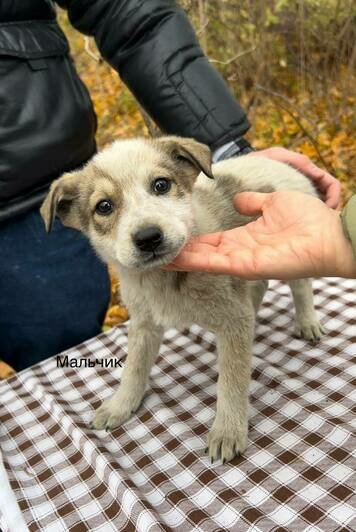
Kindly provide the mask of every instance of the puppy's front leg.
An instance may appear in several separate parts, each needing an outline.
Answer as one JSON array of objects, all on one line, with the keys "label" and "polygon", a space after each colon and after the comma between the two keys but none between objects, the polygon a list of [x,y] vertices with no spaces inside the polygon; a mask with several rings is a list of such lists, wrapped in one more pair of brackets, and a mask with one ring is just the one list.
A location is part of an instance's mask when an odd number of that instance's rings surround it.
[{"label": "puppy's front leg", "polygon": [[230,460],[245,450],[247,446],[248,420],[248,395],[250,375],[251,348],[254,329],[254,321],[252,317],[238,320],[234,327],[221,332],[217,337],[219,377],[217,387],[217,410],[214,422],[208,436],[208,443],[209,455],[212,461],[220,457],[224,462]]},{"label": "puppy's front leg", "polygon": [[146,318],[145,320],[132,318],[128,334],[128,353],[124,369],[122,374],[121,383],[117,391],[96,410],[91,426],[96,429],[104,429],[108,431],[115,428],[126,421],[138,408],[142,400],[149,377],[150,370],[159,350],[163,334],[163,328],[154,324],[152,321]]},{"label": "puppy's front leg", "polygon": [[296,313],[296,323],[295,332],[297,336],[307,340],[316,341],[320,340],[324,330],[318,320],[314,306],[312,280],[310,279],[299,279],[297,280],[293,280],[288,283],[291,289],[294,301]]}]

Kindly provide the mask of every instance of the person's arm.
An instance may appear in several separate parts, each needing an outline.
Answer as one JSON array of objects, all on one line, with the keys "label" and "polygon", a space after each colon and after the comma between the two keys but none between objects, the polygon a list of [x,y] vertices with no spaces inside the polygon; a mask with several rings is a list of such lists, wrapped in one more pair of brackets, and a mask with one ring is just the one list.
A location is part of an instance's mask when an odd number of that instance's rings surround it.
[{"label": "person's arm", "polygon": [[93,36],[104,59],[116,70],[142,106],[164,132],[194,138],[208,145],[213,149],[243,135],[248,129],[250,125],[244,112],[221,76],[210,64],[199,45],[198,40],[190,23],[183,10],[173,0],[57,0],[58,4],[67,9],[69,18],[73,26],[85,34]]},{"label": "person's arm", "polygon": [[328,207],[319,199],[299,192],[287,191],[281,191],[268,194],[248,192],[238,194],[235,198],[235,207],[241,214],[254,216],[259,215],[258,219],[242,227],[223,232],[204,235],[194,238],[174,260],[168,268],[187,271],[195,270],[234,275],[247,279],[293,279],[324,276],[336,276],[356,278],[356,195],[351,199],[341,214]]}]

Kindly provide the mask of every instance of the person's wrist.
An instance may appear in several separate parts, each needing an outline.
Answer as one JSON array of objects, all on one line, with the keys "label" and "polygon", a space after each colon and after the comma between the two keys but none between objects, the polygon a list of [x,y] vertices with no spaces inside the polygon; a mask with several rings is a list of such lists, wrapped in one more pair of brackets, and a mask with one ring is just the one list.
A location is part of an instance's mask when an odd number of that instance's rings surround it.
[{"label": "person's wrist", "polygon": [[250,144],[248,140],[243,137],[239,137],[223,145],[218,148],[213,152],[212,159],[213,163],[233,157],[236,157],[250,153],[257,150]]}]

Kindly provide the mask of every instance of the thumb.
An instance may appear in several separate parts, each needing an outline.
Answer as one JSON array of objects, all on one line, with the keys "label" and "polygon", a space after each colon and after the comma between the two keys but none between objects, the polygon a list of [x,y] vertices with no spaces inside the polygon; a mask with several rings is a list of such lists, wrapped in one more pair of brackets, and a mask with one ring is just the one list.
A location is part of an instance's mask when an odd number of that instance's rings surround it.
[{"label": "thumb", "polygon": [[242,214],[247,215],[256,215],[261,214],[263,206],[267,200],[269,198],[270,194],[254,192],[243,192],[235,195],[234,200],[234,206],[237,211]]}]

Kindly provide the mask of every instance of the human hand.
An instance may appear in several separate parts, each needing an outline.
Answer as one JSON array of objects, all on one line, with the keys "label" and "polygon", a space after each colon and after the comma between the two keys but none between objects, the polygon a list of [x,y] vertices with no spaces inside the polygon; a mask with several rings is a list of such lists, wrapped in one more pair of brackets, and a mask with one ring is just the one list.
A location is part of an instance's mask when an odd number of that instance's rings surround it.
[{"label": "human hand", "polygon": [[274,147],[256,152],[251,152],[248,156],[260,155],[289,164],[311,179],[312,180],[324,199],[325,203],[331,208],[336,209],[340,202],[341,185],[338,180],[327,172],[319,168],[305,155],[280,147]]},{"label": "human hand", "polygon": [[339,213],[329,208],[320,200],[312,196],[293,191],[281,191],[268,194],[246,192],[236,195],[234,199],[235,208],[243,215],[262,215],[258,219],[244,226],[227,231],[203,235],[192,239],[167,269],[189,271],[195,270],[234,275],[247,279],[290,279],[336,275],[351,277],[356,275],[356,268],[351,245],[344,235]]}]

